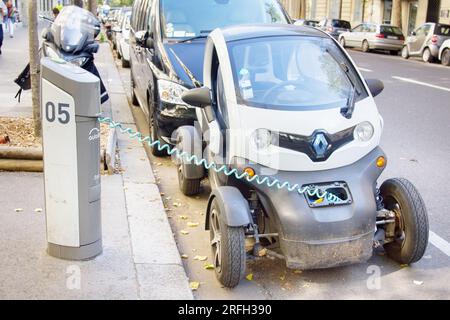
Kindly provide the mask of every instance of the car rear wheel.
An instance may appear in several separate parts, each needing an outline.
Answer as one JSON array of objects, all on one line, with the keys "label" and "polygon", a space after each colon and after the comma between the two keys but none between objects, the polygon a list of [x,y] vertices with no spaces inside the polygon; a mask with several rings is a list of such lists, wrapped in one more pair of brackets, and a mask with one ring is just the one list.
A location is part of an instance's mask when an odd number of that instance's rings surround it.
[{"label": "car rear wheel", "polygon": [[152,113],[150,117],[150,130],[152,141],[152,143],[158,141],[160,142],[156,144],[151,148],[151,152],[153,156],[158,157],[164,157],[168,155],[166,148],[160,150],[165,144],[159,135],[159,125],[157,119],[156,119],[154,114]]},{"label": "car rear wheel", "polygon": [[450,49],[445,49],[442,54],[441,61],[442,65],[446,66],[450,66]]},{"label": "car rear wheel", "polygon": [[123,68],[129,68],[130,66],[130,65],[129,61],[125,60],[125,59],[122,55],[121,59],[121,63]]},{"label": "car rear wheel", "polygon": [[135,93],[135,86],[133,72],[131,72],[130,80],[131,92],[131,96],[132,104],[135,106],[139,106],[139,103]]},{"label": "car rear wheel", "polygon": [[399,52],[400,51],[395,50],[391,50],[390,53],[390,55],[394,56],[398,56]]},{"label": "car rear wheel", "polygon": [[428,63],[431,62],[432,62],[433,58],[431,54],[431,52],[429,48],[425,48],[423,52],[422,57],[423,61]]},{"label": "car rear wheel", "polygon": [[362,51],[364,52],[368,52],[370,51],[370,47],[368,41],[366,40],[365,39],[362,43]]},{"label": "car rear wheel", "polygon": [[341,37],[340,41],[339,41],[342,47],[345,48],[346,48],[346,44],[345,39],[344,37]]},{"label": "car rear wheel", "polygon": [[404,59],[408,59],[409,57],[409,53],[408,48],[409,47],[405,46],[402,48],[401,55]]},{"label": "car rear wheel", "polygon": [[421,259],[424,254],[428,244],[429,226],[427,211],[422,198],[412,183],[405,179],[391,179],[384,182],[380,188],[380,192],[386,209],[392,211],[395,215],[395,237],[392,242],[385,244],[384,247],[389,257],[401,264],[408,264],[416,262]]}]

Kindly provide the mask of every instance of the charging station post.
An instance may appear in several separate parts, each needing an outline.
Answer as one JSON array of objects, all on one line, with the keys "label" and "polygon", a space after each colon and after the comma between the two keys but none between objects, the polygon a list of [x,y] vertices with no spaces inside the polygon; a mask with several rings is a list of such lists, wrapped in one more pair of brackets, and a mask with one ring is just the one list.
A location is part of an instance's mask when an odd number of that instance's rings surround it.
[{"label": "charging station post", "polygon": [[45,197],[48,254],[58,258],[70,260],[84,260],[93,258],[102,253],[101,210],[100,157],[100,130],[98,118],[100,114],[100,83],[99,78],[77,66],[61,61],[57,61],[44,57],[41,61],[41,109],[43,141]]}]

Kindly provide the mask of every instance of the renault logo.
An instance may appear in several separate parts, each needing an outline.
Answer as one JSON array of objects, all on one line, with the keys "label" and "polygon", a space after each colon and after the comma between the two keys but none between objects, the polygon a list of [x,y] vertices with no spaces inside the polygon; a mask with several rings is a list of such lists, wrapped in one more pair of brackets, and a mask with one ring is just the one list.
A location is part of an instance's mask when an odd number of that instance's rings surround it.
[{"label": "renault logo", "polygon": [[317,157],[320,158],[324,157],[328,149],[329,145],[329,144],[326,137],[324,133],[317,133],[313,140],[312,146],[315,152]]}]

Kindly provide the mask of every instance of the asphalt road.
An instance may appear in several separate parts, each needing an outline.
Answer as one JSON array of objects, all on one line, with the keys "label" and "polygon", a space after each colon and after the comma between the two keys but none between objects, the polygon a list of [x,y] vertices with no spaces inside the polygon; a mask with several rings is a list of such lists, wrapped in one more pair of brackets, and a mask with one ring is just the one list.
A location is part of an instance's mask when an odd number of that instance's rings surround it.
[{"label": "asphalt road", "polygon": [[[238,287],[232,290],[222,288],[215,278],[213,271],[204,269],[205,262],[194,260],[195,256],[207,256],[210,262],[209,233],[204,230],[206,202],[210,190],[207,181],[203,181],[203,193],[197,198],[187,198],[179,192],[175,167],[170,160],[150,157],[167,209],[180,252],[189,256],[183,262],[191,281],[200,281],[200,287],[194,296],[199,299],[397,299],[450,299],[450,217],[450,205],[447,198],[450,193],[448,162],[450,158],[450,144],[447,139],[450,132],[450,68],[434,64],[425,64],[417,60],[408,60],[379,53],[364,53],[357,51],[349,51],[365,77],[382,79],[386,90],[375,100],[385,121],[385,127],[381,145],[389,157],[388,167],[380,181],[392,177],[402,177],[410,179],[420,191],[427,205],[432,233],[429,246],[423,259],[417,263],[408,267],[401,266],[387,258],[382,252],[375,253],[371,260],[363,264],[325,270],[295,272],[286,268],[281,260],[265,259],[247,264],[247,274],[253,274],[253,281],[244,279]],[[143,133],[148,134],[146,120],[139,108],[133,108],[134,115]],[[129,88],[129,69],[121,69],[124,84]],[[188,221],[201,223],[198,227],[187,227]],[[182,235],[181,230],[189,231],[187,235]],[[184,221],[180,216],[188,216]]]}]

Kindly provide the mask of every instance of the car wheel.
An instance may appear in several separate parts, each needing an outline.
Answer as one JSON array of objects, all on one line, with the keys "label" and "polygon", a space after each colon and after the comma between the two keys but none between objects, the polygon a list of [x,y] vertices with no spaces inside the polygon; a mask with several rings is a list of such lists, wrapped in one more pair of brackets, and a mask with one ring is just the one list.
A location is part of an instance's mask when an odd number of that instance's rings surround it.
[{"label": "car wheel", "polygon": [[187,196],[192,196],[197,195],[200,193],[201,185],[201,179],[187,179],[185,176],[183,169],[183,165],[181,163],[178,167],[178,177],[179,187],[182,193]]},{"label": "car wheel", "polygon": [[442,65],[446,66],[450,66],[450,49],[445,49],[442,54],[441,61]]},{"label": "car wheel", "polygon": [[412,183],[405,179],[391,179],[384,182],[380,188],[380,192],[384,202],[385,208],[395,213],[395,237],[394,241],[384,245],[385,250],[389,257],[401,264],[408,264],[416,262],[421,259],[424,254],[428,244],[429,226],[427,211],[422,198]]},{"label": "car wheel", "polygon": [[432,62],[433,58],[431,54],[431,52],[429,48],[425,48],[423,52],[422,57],[423,61],[428,63],[431,62]]},{"label": "car wheel", "polygon": [[346,44],[345,39],[344,37],[341,37],[340,41],[339,41],[342,47],[345,48],[346,48]]},{"label": "car wheel", "polygon": [[398,56],[399,52],[400,51],[395,50],[391,50],[390,53],[390,55],[394,56]]},{"label": "car wheel", "polygon": [[168,155],[167,149],[162,147],[165,145],[165,144],[159,135],[159,124],[153,113],[151,113],[150,120],[150,131],[152,142],[152,143],[158,141],[160,142],[155,144],[154,144],[151,150],[152,155],[156,157],[164,157]]},{"label": "car wheel", "polygon": [[213,199],[211,206],[209,217],[210,217],[210,240],[212,252],[212,258],[216,276],[219,282],[224,286],[230,288],[237,286],[242,278],[244,277],[246,265],[245,236],[244,229],[241,227],[230,227],[226,225],[225,220],[216,199]]},{"label": "car wheel", "polygon": [[122,58],[120,51],[121,50],[117,50],[117,58],[120,59]]},{"label": "car wheel", "polygon": [[401,56],[405,59],[409,59],[409,54],[408,47],[406,46],[404,46],[401,51]]},{"label": "car wheel", "polygon": [[121,63],[123,68],[129,68],[130,66],[130,65],[129,61],[125,60],[125,59],[122,55],[121,59]]},{"label": "car wheel", "polygon": [[136,96],[135,91],[135,87],[133,73],[131,72],[130,80],[131,88],[131,96],[132,104],[135,106],[139,106],[139,102]]},{"label": "car wheel", "polygon": [[362,45],[362,51],[364,52],[368,52],[370,51],[370,47],[368,42],[367,40],[363,40]]}]

